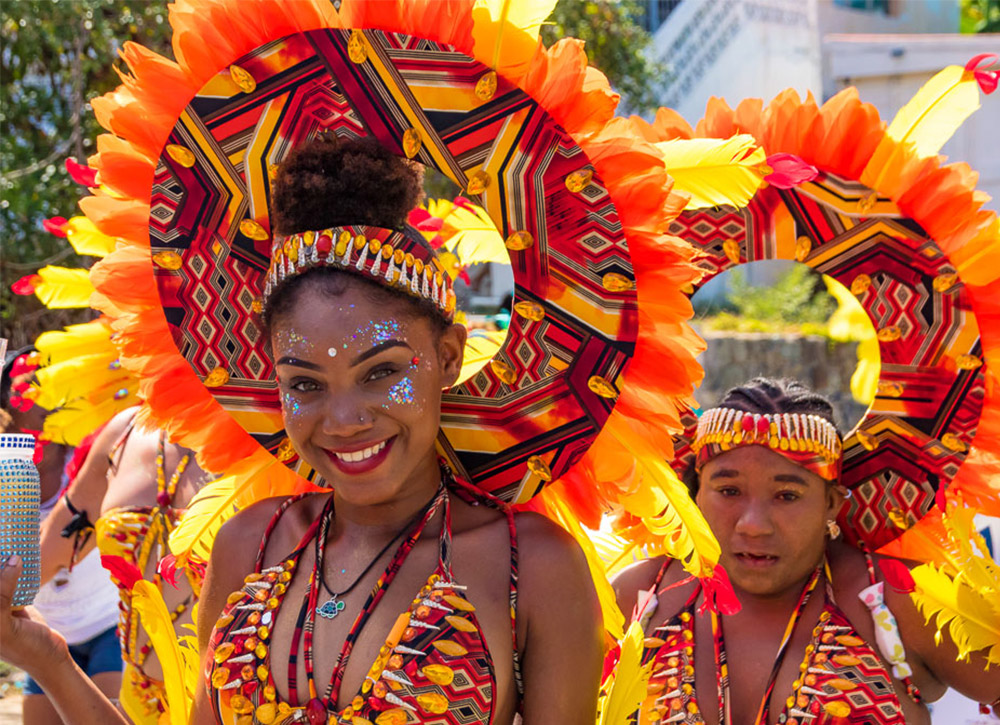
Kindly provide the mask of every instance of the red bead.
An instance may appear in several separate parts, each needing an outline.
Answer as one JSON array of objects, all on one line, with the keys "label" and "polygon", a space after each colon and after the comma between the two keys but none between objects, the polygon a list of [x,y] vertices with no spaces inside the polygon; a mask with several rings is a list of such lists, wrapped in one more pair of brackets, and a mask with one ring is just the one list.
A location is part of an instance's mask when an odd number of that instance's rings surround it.
[{"label": "red bead", "polygon": [[171,503],[170,496],[166,491],[163,491],[158,494],[156,499],[157,503],[160,507],[167,507]]},{"label": "red bead", "polygon": [[753,417],[751,414],[745,414],[742,420],[742,428],[743,432],[748,433],[754,430],[754,426]]},{"label": "red bead", "polygon": [[320,235],[316,243],[316,248],[319,253],[325,255],[329,253],[333,246],[332,236],[324,233]]},{"label": "red bead", "polygon": [[258,689],[259,683],[255,678],[254,680],[248,681],[243,684],[241,688],[243,694],[247,697],[249,697]]},{"label": "red bead", "polygon": [[418,356],[414,356],[411,360],[411,364],[414,366],[418,365],[420,361],[420,359]]},{"label": "red bead", "polygon": [[306,704],[306,714],[310,725],[326,725],[327,717],[327,708],[319,698],[313,698]]},{"label": "red bead", "polygon": [[770,427],[767,419],[762,417],[757,422],[757,430],[758,434],[765,435],[769,433]]}]

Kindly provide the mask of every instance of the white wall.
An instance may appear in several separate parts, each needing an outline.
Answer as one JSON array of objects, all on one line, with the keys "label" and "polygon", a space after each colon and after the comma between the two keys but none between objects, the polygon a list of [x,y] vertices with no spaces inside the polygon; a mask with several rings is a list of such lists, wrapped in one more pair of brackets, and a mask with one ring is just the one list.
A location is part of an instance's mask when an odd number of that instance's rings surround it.
[{"label": "white wall", "polygon": [[820,52],[814,0],[685,0],[669,17],[653,36],[656,55],[667,62],[671,70],[671,77],[661,98],[662,104],[675,109],[693,123],[703,116],[707,101],[712,96],[723,96],[733,105],[747,97],[771,98],[785,88],[792,87],[804,94],[807,89],[820,89]]},{"label": "white wall", "polygon": [[[889,121],[926,81],[942,68],[950,64],[963,65],[972,57],[981,53],[1000,52],[1000,35],[991,34],[971,35],[840,35],[826,35],[823,42],[824,68],[824,95],[828,96],[847,86],[857,86],[862,99],[875,105],[884,120]],[[981,108],[970,117],[941,151],[952,161],[965,161],[981,174],[979,188],[992,196],[989,208],[1000,210],[1000,145],[997,141],[996,129],[1000,129],[1000,92],[981,96]]]}]

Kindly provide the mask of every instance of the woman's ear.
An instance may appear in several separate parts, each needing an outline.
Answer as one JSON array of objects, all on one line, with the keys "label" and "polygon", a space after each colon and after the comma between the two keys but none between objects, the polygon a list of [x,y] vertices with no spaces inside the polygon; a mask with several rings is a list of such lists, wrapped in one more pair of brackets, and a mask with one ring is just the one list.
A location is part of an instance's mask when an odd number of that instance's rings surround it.
[{"label": "woman's ear", "polygon": [[440,335],[437,346],[439,363],[442,375],[442,388],[447,389],[453,386],[458,378],[463,364],[465,345],[468,332],[466,327],[461,324],[451,324]]},{"label": "woman's ear", "polygon": [[835,520],[842,508],[844,502],[847,497],[846,489],[839,484],[830,484],[827,488],[827,518]]}]

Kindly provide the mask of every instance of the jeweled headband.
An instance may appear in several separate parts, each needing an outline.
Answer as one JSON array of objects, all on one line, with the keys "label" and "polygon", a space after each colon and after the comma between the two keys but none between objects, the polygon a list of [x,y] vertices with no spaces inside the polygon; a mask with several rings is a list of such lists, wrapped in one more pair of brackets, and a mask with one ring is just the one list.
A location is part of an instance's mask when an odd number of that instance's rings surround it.
[{"label": "jeweled headband", "polygon": [[805,414],[754,414],[731,408],[719,407],[707,411],[700,417],[692,449],[696,455],[696,470],[700,470],[708,461],[724,452],[746,445],[763,445],[828,481],[839,481],[842,453],[842,442],[836,428],[823,417]]},{"label": "jeweled headband", "polygon": [[434,304],[448,321],[455,319],[456,299],[450,278],[432,250],[424,244],[418,231],[399,231],[364,225],[334,227],[318,231],[308,231],[274,238],[264,294],[265,302],[282,281],[313,267],[330,266],[353,272],[390,289],[400,290]]}]

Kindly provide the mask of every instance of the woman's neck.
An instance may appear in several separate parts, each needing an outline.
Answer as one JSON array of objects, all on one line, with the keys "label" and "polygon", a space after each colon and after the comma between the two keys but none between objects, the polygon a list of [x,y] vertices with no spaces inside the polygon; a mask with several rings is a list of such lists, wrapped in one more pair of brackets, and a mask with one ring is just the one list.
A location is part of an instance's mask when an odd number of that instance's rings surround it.
[{"label": "woman's neck", "polygon": [[734,585],[734,590],[742,608],[736,616],[752,619],[765,619],[770,617],[787,618],[796,607],[813,575],[812,570],[808,576],[783,590],[778,592],[764,594],[747,592]]},{"label": "woman's neck", "polygon": [[441,471],[436,454],[430,456],[418,466],[393,498],[377,504],[365,505],[354,504],[343,499],[334,492],[336,516],[335,528],[344,531],[352,529],[367,536],[379,537],[385,534],[394,535],[425,507],[434,496],[442,481]]}]

